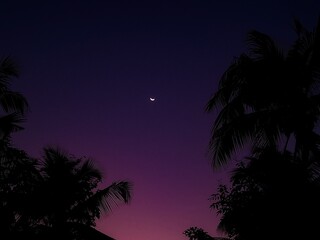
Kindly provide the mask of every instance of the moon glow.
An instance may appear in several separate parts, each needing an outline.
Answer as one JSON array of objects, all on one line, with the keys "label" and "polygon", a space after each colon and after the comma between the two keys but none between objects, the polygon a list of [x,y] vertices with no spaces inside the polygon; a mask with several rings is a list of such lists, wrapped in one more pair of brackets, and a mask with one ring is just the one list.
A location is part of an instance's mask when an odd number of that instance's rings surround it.
[{"label": "moon glow", "polygon": [[150,97],[150,101],[153,101],[151,102],[155,101],[155,98]]}]

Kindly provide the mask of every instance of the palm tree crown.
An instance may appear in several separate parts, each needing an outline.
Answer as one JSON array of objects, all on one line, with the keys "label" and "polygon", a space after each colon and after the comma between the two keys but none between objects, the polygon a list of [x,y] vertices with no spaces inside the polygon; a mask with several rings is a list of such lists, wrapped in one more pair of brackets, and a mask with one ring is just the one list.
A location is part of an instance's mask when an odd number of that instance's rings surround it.
[{"label": "palm tree crown", "polygon": [[306,30],[296,19],[295,23],[297,39],[286,54],[276,46],[275,42],[267,35],[257,31],[251,31],[248,35],[248,42],[249,52],[240,55],[227,69],[220,80],[218,90],[208,102],[205,110],[209,112],[218,107],[220,111],[214,123],[209,148],[212,158],[213,166],[218,166],[225,163],[235,151],[242,148],[248,141],[252,143],[253,148],[257,147],[278,146],[285,139],[282,145],[286,150],[289,142],[293,143],[293,152],[297,155],[303,155],[306,160],[311,153],[315,153],[319,144],[319,135],[315,132],[319,117],[320,99],[320,17],[316,29],[312,31]]},{"label": "palm tree crown", "polygon": [[26,111],[29,107],[26,99],[21,93],[13,91],[9,88],[14,78],[16,78],[19,76],[19,72],[17,64],[9,57],[5,57],[0,60],[0,106],[2,110],[0,117],[0,135],[1,139],[7,137],[11,132],[23,129],[19,124],[24,121],[24,116]]},{"label": "palm tree crown", "polygon": [[59,229],[69,226],[73,227],[82,225],[91,226],[95,226],[95,220],[100,217],[101,211],[110,212],[114,206],[122,202],[127,203],[131,200],[131,183],[126,181],[120,181],[114,182],[109,186],[102,189],[97,189],[98,185],[101,181],[102,177],[101,173],[94,166],[91,160],[86,158],[75,158],[64,152],[58,149],[49,147],[44,149],[44,156],[41,170],[43,178],[39,189],[40,197],[37,199],[41,200],[45,216],[44,221],[47,226]]},{"label": "palm tree crown", "polygon": [[103,234],[94,229],[95,221],[100,218],[102,213],[109,213],[113,208],[122,203],[129,203],[131,199],[132,184],[127,181],[116,181],[104,188],[101,187],[102,174],[94,165],[92,160],[84,157],[80,158],[75,157],[59,149],[51,147],[45,148],[42,159],[31,159],[25,152],[8,147],[1,152],[0,161],[1,165],[0,172],[0,196],[1,200],[0,209],[1,212],[0,221],[4,229],[0,230],[1,235],[10,236],[10,239],[21,239],[20,236],[28,236],[32,239],[38,240],[43,239],[51,240],[60,238],[71,240],[77,240],[94,239],[94,236],[98,237]]}]

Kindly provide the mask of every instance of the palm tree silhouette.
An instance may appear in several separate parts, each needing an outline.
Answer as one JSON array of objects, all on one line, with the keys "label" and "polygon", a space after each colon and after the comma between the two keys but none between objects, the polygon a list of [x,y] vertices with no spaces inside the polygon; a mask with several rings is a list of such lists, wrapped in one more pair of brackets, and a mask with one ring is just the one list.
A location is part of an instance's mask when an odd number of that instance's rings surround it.
[{"label": "palm tree silhouette", "polygon": [[120,181],[114,182],[106,188],[98,189],[98,186],[102,179],[101,172],[95,168],[91,160],[86,158],[76,158],[56,148],[50,147],[44,149],[44,155],[40,170],[42,177],[37,192],[35,193],[37,214],[42,217],[41,221],[41,225],[37,227],[40,236],[49,239],[56,239],[61,236],[64,239],[82,239],[83,234],[97,234],[92,229],[95,225],[95,220],[99,218],[102,212],[108,213],[116,206],[121,203],[129,203],[131,196],[131,192],[132,184],[127,181]]},{"label": "palm tree silhouette", "polygon": [[211,112],[214,108],[219,108],[219,113],[213,125],[209,148],[213,167],[220,166],[230,159],[233,153],[244,147],[246,143],[250,142],[254,148],[263,148],[267,146],[282,146],[284,150],[288,149],[290,143],[296,157],[307,161],[311,153],[315,154],[320,139],[316,131],[316,125],[319,118],[320,97],[320,17],[316,27],[313,31],[306,30],[297,19],[294,23],[297,35],[297,39],[286,54],[276,46],[275,42],[267,35],[257,31],[248,32],[248,42],[249,52],[240,55],[227,69],[220,80],[218,90],[206,104],[206,111]]},{"label": "palm tree silhouette", "polygon": [[2,110],[2,117],[0,114],[0,140],[8,137],[11,132],[23,129],[20,125],[24,120],[24,116],[27,109],[28,111],[28,103],[24,96],[21,93],[13,91],[9,88],[14,78],[19,77],[19,72],[17,64],[9,57],[5,57],[0,60],[0,106]]},{"label": "palm tree silhouette", "polygon": [[129,203],[131,199],[132,184],[127,181],[116,181],[107,187],[101,188],[102,174],[93,164],[92,160],[85,158],[78,158],[56,148],[50,147],[44,149],[43,159],[32,159],[23,151],[4,145],[0,152],[1,167],[0,172],[0,205],[0,235],[12,240],[30,238],[35,240],[40,239],[60,239],[76,240],[99,239],[113,239],[94,229],[96,219],[100,218],[102,213],[109,213],[118,205],[122,203]]},{"label": "palm tree silhouette", "polygon": [[230,159],[233,153],[242,148],[249,142],[252,148],[248,158],[240,163],[236,169],[231,180],[231,188],[221,185],[218,189],[218,193],[212,196],[213,203],[211,207],[215,209],[222,217],[218,228],[236,240],[271,239],[275,237],[273,232],[277,232],[277,239],[317,239],[319,235],[317,229],[319,222],[316,217],[320,214],[319,202],[320,182],[319,151],[320,137],[317,131],[320,111],[320,17],[316,27],[313,31],[306,30],[298,20],[294,21],[297,39],[286,53],[277,47],[274,41],[267,35],[257,31],[251,31],[248,35],[248,41],[249,53],[245,53],[239,56],[224,73],[220,80],[218,90],[209,101],[205,110],[209,112],[216,108],[220,110],[213,126],[209,147],[213,167],[220,166]]}]

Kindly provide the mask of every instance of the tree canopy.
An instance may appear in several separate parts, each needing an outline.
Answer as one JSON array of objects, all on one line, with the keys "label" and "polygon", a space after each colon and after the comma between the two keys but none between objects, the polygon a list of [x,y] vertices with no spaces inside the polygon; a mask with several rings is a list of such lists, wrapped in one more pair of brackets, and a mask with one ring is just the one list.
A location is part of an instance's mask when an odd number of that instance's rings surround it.
[{"label": "tree canopy", "polygon": [[318,231],[320,209],[319,205],[320,197],[320,154],[319,150],[320,142],[319,129],[320,105],[320,17],[314,30],[308,31],[298,20],[294,21],[297,38],[286,53],[277,46],[270,36],[255,30],[248,33],[248,53],[241,54],[227,69],[220,80],[218,90],[209,101],[206,108],[208,112],[218,107],[219,113],[213,125],[209,147],[213,167],[217,167],[231,160],[231,156],[248,143],[251,148],[246,158],[239,162],[234,170],[231,180],[231,186],[219,185],[217,193],[212,195],[212,207],[221,217],[218,229],[227,234],[231,239],[237,240],[266,239],[318,239],[320,235]]}]

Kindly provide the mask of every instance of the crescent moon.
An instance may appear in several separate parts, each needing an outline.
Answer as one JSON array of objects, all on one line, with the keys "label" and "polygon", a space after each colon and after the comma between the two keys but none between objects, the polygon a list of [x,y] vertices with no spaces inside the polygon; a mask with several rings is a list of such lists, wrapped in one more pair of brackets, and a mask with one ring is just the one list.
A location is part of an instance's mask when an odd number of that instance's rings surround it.
[{"label": "crescent moon", "polygon": [[155,101],[155,98],[151,98],[150,96],[150,101]]}]

